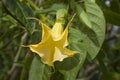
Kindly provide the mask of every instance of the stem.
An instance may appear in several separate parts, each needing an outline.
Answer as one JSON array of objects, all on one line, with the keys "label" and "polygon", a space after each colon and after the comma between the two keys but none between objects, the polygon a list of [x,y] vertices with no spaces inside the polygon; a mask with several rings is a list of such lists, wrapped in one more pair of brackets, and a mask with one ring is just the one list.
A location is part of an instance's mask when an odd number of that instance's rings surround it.
[{"label": "stem", "polygon": [[[17,62],[19,58],[22,48],[22,46],[20,46],[14,59],[14,62]],[[15,63],[11,66],[13,67],[8,71],[8,76],[12,74],[13,74],[14,69],[16,68],[16,64]],[[27,34],[26,32],[23,36],[22,36],[20,45],[23,45],[26,40]],[[13,79],[16,74],[15,75],[11,75],[13,76],[9,79],[12,80],[13,80]]]},{"label": "stem", "polygon": [[27,34],[26,32],[22,37],[21,40],[20,46],[17,53],[15,57],[14,62],[18,61],[18,59],[22,49],[21,45],[23,45],[26,40]]},{"label": "stem", "polygon": [[39,10],[39,9],[31,0],[27,0],[31,7],[35,9],[35,10]]}]

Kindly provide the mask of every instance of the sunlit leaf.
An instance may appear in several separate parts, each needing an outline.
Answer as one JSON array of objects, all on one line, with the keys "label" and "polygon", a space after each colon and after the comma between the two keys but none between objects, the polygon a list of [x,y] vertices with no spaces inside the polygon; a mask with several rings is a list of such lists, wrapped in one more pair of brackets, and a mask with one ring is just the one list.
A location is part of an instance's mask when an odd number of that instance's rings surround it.
[{"label": "sunlit leaf", "polygon": [[83,28],[80,27],[80,29],[85,35],[83,39],[82,39],[84,44],[87,44],[83,47],[87,46],[86,51],[87,49],[88,54],[89,54],[91,59],[95,58],[100,49],[102,44],[104,40],[105,34],[105,20],[103,14],[101,10],[97,4],[89,0],[86,0],[84,5],[86,10],[87,16],[88,14],[89,20],[90,20],[92,24],[92,28],[91,28],[94,32],[91,31],[91,30]]},{"label": "sunlit leaf", "polygon": [[[85,27],[79,26],[80,30],[80,34],[81,32],[80,36],[83,42],[82,42],[87,51],[89,55],[89,58],[94,59],[97,54],[103,42],[105,34],[105,20],[102,12],[98,5],[94,2],[90,0],[86,0],[84,3],[85,11],[84,9],[84,12],[82,8],[80,11],[77,12],[81,14],[79,15],[84,14],[84,16],[87,15],[87,17],[82,18],[81,16],[79,17],[83,19],[79,19],[83,22],[87,24],[86,25],[89,27]],[[81,35],[85,35],[84,36],[82,39]],[[77,8],[79,8],[78,5]]]}]

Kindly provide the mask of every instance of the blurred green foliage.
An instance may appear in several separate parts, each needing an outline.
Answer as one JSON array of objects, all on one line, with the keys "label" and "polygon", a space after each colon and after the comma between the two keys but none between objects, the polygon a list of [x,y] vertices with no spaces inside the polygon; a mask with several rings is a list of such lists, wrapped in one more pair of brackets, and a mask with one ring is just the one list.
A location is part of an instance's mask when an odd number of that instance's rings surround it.
[{"label": "blurred green foliage", "polygon": [[[94,2],[95,0],[39,0],[3,0],[1,1],[0,2],[0,80],[76,80],[74,79],[83,80],[120,80],[120,21],[120,1],[118,0],[108,0],[110,4],[104,4],[107,2],[103,0],[97,0]],[[52,68],[45,64],[43,64],[38,56],[34,54],[28,49],[21,46],[22,45],[34,44],[40,42],[41,38],[41,25],[37,23],[37,21],[29,18],[37,18],[39,19],[46,24],[50,26],[50,27],[54,25],[56,18],[59,19],[59,17],[63,16],[65,17],[62,17],[63,25],[66,26],[69,21],[73,15],[73,14],[77,14],[73,20],[70,24],[69,29],[69,44],[68,48],[75,50],[79,52],[79,54],[74,56],[74,57],[66,59],[62,62],[55,62],[55,72]],[[59,12],[60,9],[64,9],[68,12],[66,14],[66,11],[64,16],[63,13],[64,12]],[[105,30],[106,28],[106,32],[105,34]]]}]

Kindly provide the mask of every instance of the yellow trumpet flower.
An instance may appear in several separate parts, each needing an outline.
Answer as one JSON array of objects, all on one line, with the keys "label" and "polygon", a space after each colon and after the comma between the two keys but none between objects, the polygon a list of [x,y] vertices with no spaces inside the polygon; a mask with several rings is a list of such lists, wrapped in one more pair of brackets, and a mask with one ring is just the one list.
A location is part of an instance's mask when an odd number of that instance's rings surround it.
[{"label": "yellow trumpet flower", "polygon": [[63,32],[63,27],[61,23],[60,22],[56,22],[53,27],[52,29],[48,27],[48,26],[43,23],[41,23],[42,25],[42,39],[40,43],[33,45],[28,45],[28,46],[32,52],[34,52],[40,56],[43,63],[48,64],[50,66],[54,66],[54,62],[57,61],[63,61],[64,58],[70,57],[74,55],[75,53],[76,55],[76,51],[72,51],[72,50],[66,48],[67,45],[68,47],[68,40],[67,42],[68,32],[68,26],[66,27],[64,31]]}]

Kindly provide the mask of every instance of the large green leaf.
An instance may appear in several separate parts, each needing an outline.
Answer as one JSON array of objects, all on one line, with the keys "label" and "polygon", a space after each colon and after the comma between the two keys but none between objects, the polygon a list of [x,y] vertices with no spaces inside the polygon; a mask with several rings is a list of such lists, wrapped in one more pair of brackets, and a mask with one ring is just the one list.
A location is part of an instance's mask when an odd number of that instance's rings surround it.
[{"label": "large green leaf", "polygon": [[[90,0],[85,0],[84,7],[85,7],[85,11],[88,17],[90,22],[91,22],[92,27],[88,28],[90,27],[83,27],[81,26],[79,31],[80,33],[81,41],[83,42],[79,42],[83,45],[84,48],[85,46],[87,53],[88,51],[89,57],[90,59],[94,59],[99,51],[103,42],[105,34],[105,20],[102,12],[98,5],[94,2]],[[73,42],[75,41],[73,40],[72,40]],[[86,22],[88,22],[87,20]]]},{"label": "large green leaf", "polygon": [[[80,33],[78,37],[80,36],[80,40],[77,40],[81,42],[79,43],[84,46],[82,47],[85,47],[87,52],[89,55],[89,59],[94,59],[99,51],[103,42],[105,34],[105,20],[103,14],[103,13],[99,7],[94,1],[90,0],[85,0],[83,4],[84,9],[79,5],[76,4],[76,10],[78,14],[80,22],[82,22],[82,23],[86,25],[84,26],[76,26],[79,27],[79,31],[78,32]],[[76,43],[78,41],[71,37],[72,39],[71,38],[72,43]],[[72,34],[76,34],[77,33],[73,32]],[[76,36],[78,35],[74,35]],[[85,27],[86,26],[88,27]]]},{"label": "large green leaf", "polygon": [[[27,17],[33,17],[34,15],[33,16],[33,11],[30,9],[32,8],[30,8],[24,4],[19,2],[18,0],[3,0],[3,5],[7,13],[10,15],[16,20],[24,27],[25,27],[26,31],[27,29],[31,34],[33,32],[35,27],[35,23],[32,21],[27,19]],[[11,5],[12,4],[14,5]]]},{"label": "large green leaf", "polygon": [[29,80],[50,80],[50,77],[52,73],[51,72],[51,68],[50,67],[46,65],[41,62],[40,57],[36,56],[35,56],[32,62],[29,74]]}]

